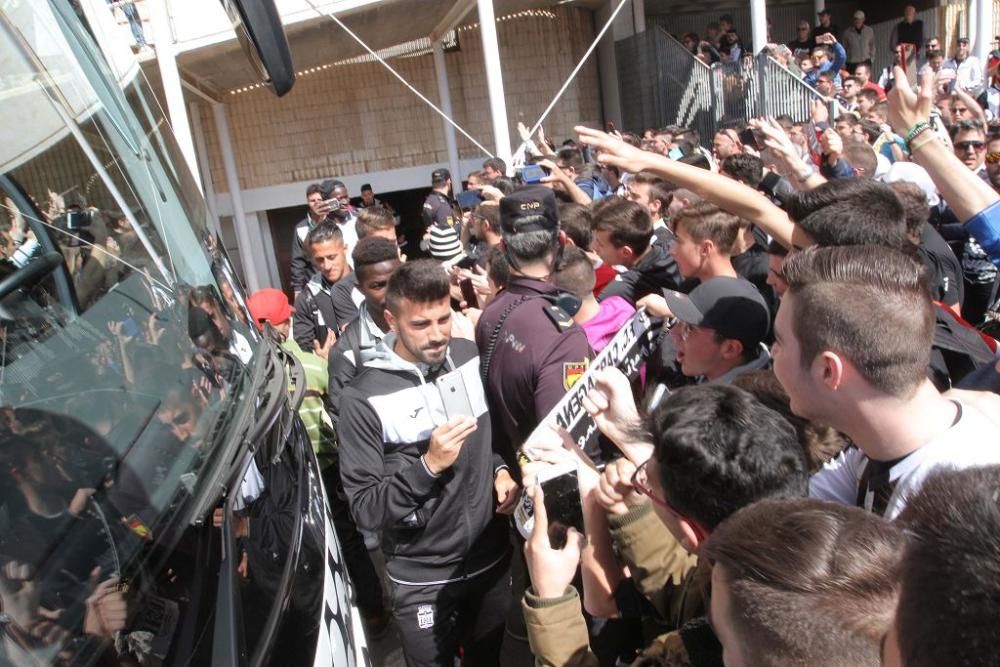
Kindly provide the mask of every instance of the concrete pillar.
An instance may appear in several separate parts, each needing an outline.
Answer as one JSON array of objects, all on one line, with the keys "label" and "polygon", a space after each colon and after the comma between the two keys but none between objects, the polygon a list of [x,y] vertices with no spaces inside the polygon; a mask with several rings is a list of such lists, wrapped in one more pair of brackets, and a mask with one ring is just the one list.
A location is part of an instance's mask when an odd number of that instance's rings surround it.
[{"label": "concrete pillar", "polygon": [[767,45],[767,29],[766,6],[766,0],[750,0],[751,14],[752,45],[755,53],[759,52]]},{"label": "concrete pillar", "polygon": [[243,270],[246,290],[251,294],[261,288],[260,275],[266,266],[256,257],[262,249],[258,246],[256,253],[248,224],[257,224],[257,220],[249,221],[244,211],[239,181],[238,171],[234,155],[230,132],[224,104],[213,104],[213,113],[229,192],[232,202],[234,228],[236,233],[239,253]]},{"label": "concrete pillar", "polygon": [[[453,119],[453,113],[446,61],[442,42],[438,40],[433,43],[433,57],[437,82],[439,102],[440,107],[446,116]],[[462,176],[460,172],[456,133],[453,126],[442,119],[446,143],[449,167],[453,180],[454,190],[456,194],[462,189]]]},{"label": "concrete pillar", "polygon": [[493,0],[477,0],[481,36],[484,56],[491,117],[495,143],[495,154],[509,166],[511,159],[511,149],[510,136],[496,28]]},{"label": "concrete pillar", "polygon": [[636,34],[645,32],[646,28],[645,13],[645,0],[632,0],[633,29]]},{"label": "concrete pillar", "polygon": [[190,171],[194,176],[196,183],[200,180],[197,158],[184,99],[180,75],[176,60],[176,52],[167,10],[166,0],[155,0],[146,4],[154,30],[156,56],[172,130]]},{"label": "concrete pillar", "polygon": [[818,24],[818,13],[826,8],[826,0],[814,0],[814,11],[810,23],[814,26]]},{"label": "concrete pillar", "polygon": [[[993,4],[992,0],[974,0],[975,8],[975,33],[976,37],[973,49],[973,53],[985,67],[991,48],[991,44],[994,36],[993,31]],[[973,0],[969,0],[971,5]]]},{"label": "concrete pillar", "polygon": [[196,152],[201,178],[197,180],[207,204],[209,219],[209,227],[213,233],[219,233],[219,218],[215,203],[216,194],[211,174],[207,147],[200,110],[200,106],[196,101],[189,104],[189,113],[191,121]]}]

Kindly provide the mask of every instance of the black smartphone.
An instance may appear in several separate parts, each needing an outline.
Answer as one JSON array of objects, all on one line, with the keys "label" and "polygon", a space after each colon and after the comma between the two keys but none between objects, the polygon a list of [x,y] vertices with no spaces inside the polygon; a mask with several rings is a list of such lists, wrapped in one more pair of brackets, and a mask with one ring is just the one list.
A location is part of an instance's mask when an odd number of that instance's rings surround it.
[{"label": "black smartphone", "polygon": [[464,300],[468,307],[475,308],[479,308],[478,296],[473,285],[471,278],[467,278],[460,280],[459,284],[463,300]]},{"label": "black smartphone", "polygon": [[743,145],[759,151],[760,147],[758,144],[756,136],[752,128],[746,128],[739,133],[739,139]]},{"label": "black smartphone", "polygon": [[583,534],[584,530],[581,499],[579,491],[578,473],[573,465],[559,465],[538,474],[537,481],[542,487],[549,526],[549,539],[553,548],[560,549],[566,545],[567,530],[571,527]]}]

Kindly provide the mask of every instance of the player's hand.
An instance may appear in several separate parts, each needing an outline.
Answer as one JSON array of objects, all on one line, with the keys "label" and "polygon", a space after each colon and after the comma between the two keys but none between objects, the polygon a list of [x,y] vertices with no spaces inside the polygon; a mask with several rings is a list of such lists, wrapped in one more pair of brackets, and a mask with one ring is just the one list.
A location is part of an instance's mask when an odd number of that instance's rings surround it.
[{"label": "player's hand", "polygon": [[461,416],[453,418],[444,424],[435,428],[431,435],[429,447],[424,457],[425,463],[432,473],[436,475],[443,472],[452,466],[459,456],[462,446],[467,438],[477,429],[477,423],[475,419],[465,416]]},{"label": "player's hand", "polygon": [[520,487],[510,474],[509,470],[505,468],[500,468],[494,478],[494,487],[497,498],[497,504],[496,513],[501,514],[512,514],[516,506],[519,499],[519,493]]}]

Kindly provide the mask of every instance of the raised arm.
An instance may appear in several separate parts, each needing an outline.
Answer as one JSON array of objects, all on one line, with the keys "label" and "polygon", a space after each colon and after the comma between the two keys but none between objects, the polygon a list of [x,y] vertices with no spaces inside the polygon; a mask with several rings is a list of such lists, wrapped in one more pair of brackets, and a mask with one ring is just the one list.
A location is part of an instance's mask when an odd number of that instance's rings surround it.
[{"label": "raised arm", "polygon": [[812,240],[790,220],[785,211],[768,200],[763,194],[748,186],[715,173],[636,148],[599,130],[578,126],[574,128],[583,143],[600,149],[599,163],[616,166],[627,172],[653,171],[678,186],[693,191],[704,199],[737,216],[754,223],[784,246],[801,248],[813,244]]},{"label": "raised arm", "polygon": [[[1000,196],[987,184],[970,170],[939,140],[929,126],[913,136],[909,135],[918,125],[929,121],[934,89],[933,72],[922,76],[919,92],[915,92],[908,85],[897,85],[888,93],[889,107],[889,120],[896,133],[908,140],[912,160],[924,168],[931,177],[943,197],[961,220],[966,221],[999,200]],[[906,74],[897,66],[895,70],[896,81],[906,81]]]}]

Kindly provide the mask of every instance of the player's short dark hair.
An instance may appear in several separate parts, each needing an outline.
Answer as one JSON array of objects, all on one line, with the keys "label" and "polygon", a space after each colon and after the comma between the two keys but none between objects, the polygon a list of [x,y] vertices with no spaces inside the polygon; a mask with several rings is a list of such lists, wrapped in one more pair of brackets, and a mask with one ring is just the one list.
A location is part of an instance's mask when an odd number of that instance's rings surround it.
[{"label": "player's short dark hair", "polygon": [[763,162],[759,157],[747,154],[739,153],[725,158],[722,163],[722,171],[733,179],[756,189],[760,184],[763,179]]},{"label": "player's short dark hair", "polygon": [[318,183],[312,183],[307,187],[306,191],[306,195],[307,199],[314,194],[322,194],[320,186]]},{"label": "player's short dark hair", "polygon": [[601,199],[593,205],[593,231],[608,231],[610,242],[617,248],[629,246],[637,256],[645,252],[649,246],[652,233],[652,221],[646,208],[632,201],[616,197]]},{"label": "player's short dark hair", "polygon": [[919,239],[929,219],[930,209],[925,192],[915,183],[904,181],[897,181],[890,185],[902,204],[904,211],[904,218],[906,231],[911,240],[915,238]]},{"label": "player's short dark hair", "polygon": [[450,279],[440,262],[432,259],[419,259],[405,262],[398,267],[389,280],[386,293],[386,308],[394,314],[399,314],[402,300],[422,304],[432,303],[450,298]]},{"label": "player's short dark hair", "polygon": [[633,175],[630,182],[649,186],[649,197],[653,200],[657,200],[661,203],[661,207],[665,214],[666,208],[670,205],[673,195],[673,191],[676,187],[655,173],[647,171],[643,171]]},{"label": "player's short dark hair", "polygon": [[488,251],[486,257],[486,266],[488,278],[499,288],[506,288],[510,279],[510,267],[505,255],[499,246],[493,246]]},{"label": "player's short dark hair", "polygon": [[384,237],[375,236],[360,239],[352,252],[352,257],[354,268],[359,278],[366,272],[367,268],[384,262],[399,261],[399,249],[397,243]]},{"label": "player's short dark hair", "polygon": [[573,167],[578,172],[584,167],[584,163],[581,151],[574,147],[564,147],[559,150],[556,155],[556,161],[561,168]]},{"label": "player's short dark hair", "polygon": [[592,243],[592,233],[593,217],[590,207],[575,203],[559,203],[558,212],[560,223],[560,227],[577,247],[590,251]]},{"label": "player's short dark hair", "polygon": [[344,244],[343,234],[339,226],[329,220],[324,220],[312,228],[308,233],[304,243],[304,247],[308,248],[316,244],[331,242],[338,244]]},{"label": "player's short dark hair", "polygon": [[371,207],[358,211],[356,217],[356,232],[359,239],[365,238],[379,231],[395,228],[395,220],[393,216],[389,211],[382,207]]},{"label": "player's short dark hair", "polygon": [[688,206],[678,212],[673,221],[675,231],[683,228],[696,244],[710,239],[720,254],[730,255],[741,232],[741,220],[737,217],[708,202],[700,202]]},{"label": "player's short dark hair", "polygon": [[484,161],[482,167],[483,169],[490,168],[503,174],[506,174],[507,170],[507,166],[503,159],[497,157],[493,157]]},{"label": "player's short dark hair", "polygon": [[894,191],[885,184],[867,179],[849,178],[830,181],[809,191],[796,193],[786,203],[786,210],[792,219],[821,246],[850,245],[880,245],[899,249],[905,241],[905,228],[903,207]]},{"label": "player's short dark hair", "polygon": [[704,555],[714,564],[730,595],[729,615],[742,659],[752,665],[803,665],[836,664],[842,667],[861,667],[878,664],[881,639],[891,626],[898,595],[898,574],[906,536],[897,526],[862,509],[828,501],[801,498],[762,501],[742,509],[720,525],[706,543]]},{"label": "player's short dark hair", "polygon": [[585,253],[579,247],[565,247],[560,264],[552,278],[554,284],[560,289],[573,294],[582,299],[592,294],[596,281],[596,276],[593,265]]},{"label": "player's short dark hair", "polygon": [[926,667],[941,665],[984,665],[996,663],[1000,637],[1000,533],[1000,466],[991,465],[960,470],[942,469],[927,478],[918,492],[910,497],[898,520],[912,537],[903,559],[900,598],[895,622],[902,661],[908,667]]},{"label": "player's short dark hair", "polygon": [[655,408],[646,421],[652,440],[662,488],[666,500],[676,511],[710,531],[738,510],[764,498],[781,497],[802,497],[807,495],[807,465],[794,429],[781,415],[763,405],[747,392],[732,386],[706,384],[681,388]]},{"label": "player's short dark hair", "polygon": [[832,350],[848,359],[866,381],[879,391],[898,397],[909,397],[925,379],[935,326],[935,316],[928,293],[925,266],[899,250],[877,245],[857,246],[811,247],[788,256],[783,263],[782,271],[795,307],[792,328],[800,348],[800,367],[808,368],[819,353]]}]

